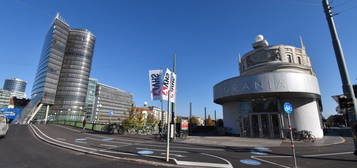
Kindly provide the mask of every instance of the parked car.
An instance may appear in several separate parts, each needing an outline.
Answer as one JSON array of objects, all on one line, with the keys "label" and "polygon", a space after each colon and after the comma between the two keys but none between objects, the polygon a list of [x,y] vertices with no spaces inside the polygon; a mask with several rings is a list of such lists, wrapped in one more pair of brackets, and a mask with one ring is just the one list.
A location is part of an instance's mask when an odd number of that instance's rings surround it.
[{"label": "parked car", "polygon": [[4,137],[6,134],[8,130],[8,126],[7,121],[4,115],[0,114],[0,137]]}]

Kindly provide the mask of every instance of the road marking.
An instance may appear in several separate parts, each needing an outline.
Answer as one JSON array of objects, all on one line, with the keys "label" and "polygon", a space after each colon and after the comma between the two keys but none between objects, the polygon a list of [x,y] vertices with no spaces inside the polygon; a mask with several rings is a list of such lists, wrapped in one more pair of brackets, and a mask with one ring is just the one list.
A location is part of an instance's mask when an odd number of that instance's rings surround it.
[{"label": "road marking", "polygon": [[200,162],[184,161],[179,161],[175,159],[174,159],[177,165],[190,166],[194,166],[209,167],[224,168],[234,168],[230,165],[224,164],[212,163]]},{"label": "road marking", "polygon": [[73,141],[77,143],[87,144],[87,142],[81,141]]},{"label": "road marking", "polygon": [[75,139],[75,141],[86,141],[88,139],[84,138],[79,138]]},{"label": "road marking", "polygon": [[112,141],[114,139],[112,138],[106,138],[102,139],[102,141]]},{"label": "road marking", "polygon": [[105,144],[99,144],[102,146],[114,148],[117,148],[119,146],[115,145]]},{"label": "road marking", "polygon": [[302,157],[310,157],[323,156],[327,156],[342,155],[347,154],[351,154],[354,152],[340,152],[338,153],[332,153],[318,154],[306,155],[302,155]]},{"label": "road marking", "polygon": [[256,160],[250,159],[244,159],[239,161],[241,162],[241,163],[252,166],[256,166],[261,165],[261,162]]},{"label": "road marking", "polygon": [[[108,143],[122,144],[127,145],[134,145],[131,143],[122,142],[114,141],[105,141]],[[95,138],[89,137],[87,137],[85,138],[93,140],[103,142],[103,141],[104,140]]]},{"label": "road marking", "polygon": [[262,156],[251,156],[252,159],[254,159],[267,163],[271,164],[285,168],[290,168],[290,167],[283,165],[273,162],[259,158],[260,157],[264,157]]},{"label": "road marking", "polygon": [[[215,151],[225,151],[224,149],[220,149],[208,148],[202,148],[188,147],[172,146],[170,146],[170,150],[171,148],[184,149],[199,150]],[[165,146],[156,145],[146,144],[134,144],[140,146],[144,146],[155,147],[164,148]]]},{"label": "road marking", "polygon": [[[35,126],[32,126],[32,124],[30,124],[30,127],[32,131],[37,137],[46,142],[54,145],[69,149],[80,152],[95,155],[110,158],[119,160],[134,161],[147,164],[153,165],[157,166],[158,165],[170,167],[174,167],[173,165],[159,162],[154,162],[141,159],[128,158],[122,157],[118,157],[110,155],[99,153],[93,151],[89,151],[77,148],[71,147],[74,146],[79,146],[77,145],[71,144],[71,146],[64,145],[63,143],[59,143],[53,142],[54,141],[59,141],[49,137],[40,130]],[[39,135],[40,132],[43,136],[44,136],[50,139],[52,139],[52,141],[44,139],[46,138]],[[129,153],[125,153],[123,154],[129,155],[133,155],[137,156],[139,155]],[[36,130],[38,131],[35,131]]]},{"label": "road marking", "polygon": [[81,131],[71,128],[66,127],[61,125],[53,125],[59,127],[70,130],[76,132],[81,133]]},{"label": "road marking", "polygon": [[228,163],[229,167],[233,168],[232,164],[227,160],[221,157],[220,157],[213,155],[205,153],[201,153],[201,154],[209,156],[218,158],[219,159],[223,160]]},{"label": "road marking", "polygon": [[[176,156],[176,157],[185,157],[186,156],[180,155],[180,154],[172,154],[170,153],[170,156]],[[166,155],[166,153],[161,153],[161,155]],[[171,152],[171,151],[170,151]]]},{"label": "road marking", "polygon": [[[167,151],[163,149],[158,149],[144,148],[135,148],[141,150],[145,150],[160,151],[165,151],[163,152]],[[190,152],[184,151],[170,150],[170,152],[183,153],[188,153]]]},{"label": "road marking", "polygon": [[62,141],[66,141],[66,139],[62,138],[55,138],[58,140]]}]

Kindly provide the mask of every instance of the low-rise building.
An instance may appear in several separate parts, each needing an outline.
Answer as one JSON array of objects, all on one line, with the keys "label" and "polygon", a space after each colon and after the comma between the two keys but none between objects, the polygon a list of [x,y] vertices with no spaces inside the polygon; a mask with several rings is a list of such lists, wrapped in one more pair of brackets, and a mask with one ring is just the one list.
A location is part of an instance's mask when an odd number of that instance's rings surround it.
[{"label": "low-rise building", "polygon": [[0,89],[0,108],[8,107],[10,103],[11,92],[6,90]]},{"label": "low-rise building", "polygon": [[114,87],[110,86],[100,83],[98,83],[96,87],[95,99],[94,106],[94,110],[91,117],[94,122],[99,123],[104,123],[119,122],[129,117],[129,114],[132,107],[133,102],[133,98],[132,94]]}]

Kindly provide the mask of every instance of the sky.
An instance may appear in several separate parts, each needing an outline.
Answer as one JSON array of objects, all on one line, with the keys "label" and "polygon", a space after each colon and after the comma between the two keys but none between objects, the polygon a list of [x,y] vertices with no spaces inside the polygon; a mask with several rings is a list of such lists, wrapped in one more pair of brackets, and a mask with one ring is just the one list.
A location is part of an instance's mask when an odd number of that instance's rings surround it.
[{"label": "sky", "polygon": [[[258,34],[263,34],[270,44],[284,44],[296,46],[300,46],[299,36],[302,36],[308,53],[319,81],[325,117],[336,113],[335,108],[337,104],[330,96],[342,93],[342,86],[328,28],[320,0],[251,0],[247,1],[227,0],[64,0],[60,1],[42,0],[0,0],[0,7],[0,84],[7,78],[17,77],[27,81],[26,94],[30,95],[45,36],[57,12],[74,28],[85,28],[94,33],[97,39],[92,66],[91,77],[98,78],[100,82],[125,90],[133,94],[136,106],[143,106],[145,100],[151,105],[161,106],[159,102],[150,100],[148,73],[150,69],[172,68],[172,57],[175,52],[177,56],[177,115],[189,116],[189,102],[193,103],[193,115],[203,116],[205,107],[211,116],[216,109],[218,118],[222,118],[222,107],[213,102],[213,86],[223,80],[239,75],[238,68],[238,54],[242,55],[252,49],[251,45]],[[353,21],[357,16],[357,2],[353,0],[335,0],[332,4],[336,12],[342,12],[334,17],[344,50],[352,84],[357,84],[357,68],[356,64],[357,42],[357,22]]]}]

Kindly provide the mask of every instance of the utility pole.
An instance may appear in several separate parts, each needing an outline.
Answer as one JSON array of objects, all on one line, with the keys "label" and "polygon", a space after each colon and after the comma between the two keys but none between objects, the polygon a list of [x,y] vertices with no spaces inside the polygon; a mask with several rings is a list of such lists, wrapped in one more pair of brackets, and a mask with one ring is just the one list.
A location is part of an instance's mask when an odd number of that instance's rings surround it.
[{"label": "utility pole", "polygon": [[204,121],[205,127],[207,124],[207,120],[206,122],[207,118],[206,111],[206,107],[204,107]]},{"label": "utility pole", "polygon": [[[172,124],[174,129],[172,131],[173,137],[175,140],[176,134],[176,128],[175,113],[176,109],[175,111],[175,102],[171,102],[171,113],[172,111],[171,118],[172,116],[171,120],[171,124]],[[173,73],[177,74],[176,73],[176,54],[174,54],[173,57]],[[177,86],[174,87],[176,87],[175,94],[177,94]],[[175,81],[176,86],[177,85],[177,81]]]},{"label": "utility pole", "polygon": [[214,115],[215,121],[215,125],[217,128],[217,121],[216,114],[216,110],[214,110]]},{"label": "utility pole", "polygon": [[190,102],[189,105],[189,122],[191,125],[192,111],[192,102]]},{"label": "utility pole", "polygon": [[357,127],[357,115],[356,98],[350,81],[349,76],[346,65],[344,55],[337,31],[335,25],[333,17],[335,16],[330,5],[328,0],[323,0],[322,2],[327,21],[332,39],[332,41],[340,74],[342,82],[342,86],[344,95],[349,99],[352,100],[353,105],[352,109],[347,111],[350,117],[350,121],[352,129],[353,136],[355,149],[354,154],[357,155],[357,135],[356,131]]}]

